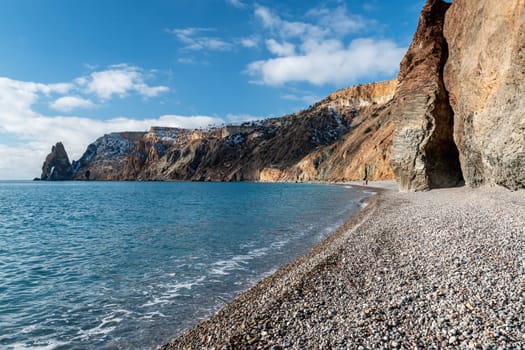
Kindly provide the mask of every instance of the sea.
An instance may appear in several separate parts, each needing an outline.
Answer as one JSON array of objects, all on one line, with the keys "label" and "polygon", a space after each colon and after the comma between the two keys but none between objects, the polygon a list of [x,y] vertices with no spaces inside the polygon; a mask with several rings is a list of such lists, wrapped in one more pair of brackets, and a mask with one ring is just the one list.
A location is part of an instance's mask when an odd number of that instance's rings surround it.
[{"label": "sea", "polygon": [[280,267],[305,253],[358,211],[370,193],[361,189],[338,185],[302,184],[154,182],[56,182],[0,181],[0,349],[155,349],[208,317],[237,295]]}]

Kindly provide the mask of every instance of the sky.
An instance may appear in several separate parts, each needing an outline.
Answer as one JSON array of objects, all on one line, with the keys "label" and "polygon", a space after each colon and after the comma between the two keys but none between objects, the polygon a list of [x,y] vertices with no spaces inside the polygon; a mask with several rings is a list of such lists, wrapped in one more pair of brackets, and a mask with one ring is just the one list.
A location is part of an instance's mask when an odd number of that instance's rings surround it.
[{"label": "sky", "polygon": [[416,28],[423,0],[345,0],[309,1],[297,0],[104,0],[2,0],[0,15],[0,179],[31,179],[40,175],[42,163],[56,141],[62,141],[71,160],[80,158],[89,143],[106,133],[121,131],[147,131],[151,125],[193,128],[280,116],[304,109],[338,89],[358,84],[391,79],[397,75],[399,63],[410,43]]}]

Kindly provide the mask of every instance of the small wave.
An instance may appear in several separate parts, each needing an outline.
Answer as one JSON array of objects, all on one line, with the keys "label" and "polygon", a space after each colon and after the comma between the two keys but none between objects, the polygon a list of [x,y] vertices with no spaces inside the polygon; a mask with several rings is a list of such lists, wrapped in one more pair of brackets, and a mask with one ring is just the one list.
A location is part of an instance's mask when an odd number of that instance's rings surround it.
[{"label": "small wave", "polygon": [[275,248],[278,246],[272,246],[277,243],[277,241],[268,247],[254,249],[245,254],[235,256],[228,260],[220,260],[215,262],[211,264],[212,267],[210,271],[211,275],[228,275],[231,271],[238,270],[246,270],[246,268],[242,265],[246,265],[251,260],[258,257],[266,255],[270,252],[271,248]]},{"label": "small wave", "polygon": [[29,345],[25,343],[15,343],[11,345],[8,346],[6,350],[52,350],[66,345],[69,344],[69,343],[56,340],[52,339],[48,340],[45,340],[46,344],[33,344]]},{"label": "small wave", "polygon": [[187,281],[176,283],[171,283],[158,286],[156,289],[164,290],[160,296],[154,296],[153,299],[141,305],[143,308],[166,304],[171,303],[173,300],[175,298],[182,295],[179,291],[183,289],[190,290],[194,287],[193,286],[201,284],[206,278],[202,276],[195,279]]},{"label": "small wave", "polygon": [[243,270],[243,269],[239,263],[235,261],[231,260],[222,260],[214,263],[211,265],[213,266],[210,271],[212,275],[229,275],[229,271],[236,270]]},{"label": "small wave", "polygon": [[125,317],[134,313],[131,311],[122,309],[112,310],[111,314],[105,317],[101,320],[99,325],[93,328],[88,329],[79,331],[78,336],[74,337],[73,340],[85,340],[89,339],[93,337],[103,337],[116,329],[117,325],[123,321]]},{"label": "small wave", "polygon": [[155,318],[166,318],[167,316],[159,311],[155,311],[147,313],[140,317],[143,319],[147,319],[147,320]]}]

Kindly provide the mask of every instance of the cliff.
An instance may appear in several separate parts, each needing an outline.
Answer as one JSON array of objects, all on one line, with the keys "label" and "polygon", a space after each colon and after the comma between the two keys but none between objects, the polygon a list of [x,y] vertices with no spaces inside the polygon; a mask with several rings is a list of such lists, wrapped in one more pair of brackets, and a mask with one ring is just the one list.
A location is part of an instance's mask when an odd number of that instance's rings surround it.
[{"label": "cliff", "polygon": [[393,143],[392,167],[401,190],[406,191],[428,190],[432,188],[456,186],[462,179],[457,149],[453,139],[453,112],[450,106],[448,94],[443,83],[443,67],[448,57],[448,47],[443,34],[445,14],[450,5],[440,0],[429,0],[423,9],[420,17],[419,24],[411,45],[401,63],[398,77],[399,83],[392,109],[396,117],[396,128]]},{"label": "cliff", "polygon": [[525,0],[488,1],[455,0],[451,5],[439,0],[428,0],[422,12],[418,28],[411,46],[400,65],[399,84],[391,111],[396,115],[396,129],[393,143],[392,166],[401,191],[413,191],[452,186],[464,180],[468,186],[499,185],[512,189],[525,188],[525,98]]},{"label": "cliff", "polygon": [[119,175],[127,165],[130,152],[134,149],[135,145],[144,137],[145,133],[135,132],[122,132],[120,133],[112,133],[104,135],[88,146],[81,158],[77,161],[73,161],[72,166],[72,179],[83,180],[88,180],[92,179],[101,180],[117,180],[121,179]]},{"label": "cliff", "polygon": [[361,179],[366,161],[370,179],[393,178],[388,164],[392,131],[391,115],[383,112],[394,95],[396,84],[395,80],[377,83],[357,86],[337,91],[308,109],[287,116],[205,130],[191,130],[153,127],[146,133],[114,133],[103,136],[87,147],[83,156],[72,164],[72,179],[119,180],[185,180],[208,181],[269,181],[352,180]]},{"label": "cliff", "polygon": [[444,70],[444,83],[450,94],[450,100],[454,115],[454,136],[459,152],[462,170],[467,184],[471,186],[477,186],[485,184],[498,184],[512,189],[525,188],[525,0],[479,1],[455,0],[446,15],[444,35],[451,49]]}]

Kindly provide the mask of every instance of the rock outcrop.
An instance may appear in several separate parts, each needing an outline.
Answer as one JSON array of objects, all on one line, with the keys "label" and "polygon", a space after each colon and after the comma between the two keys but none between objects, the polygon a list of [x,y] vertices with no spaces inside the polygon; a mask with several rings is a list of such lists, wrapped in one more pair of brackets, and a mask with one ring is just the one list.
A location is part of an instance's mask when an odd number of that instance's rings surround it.
[{"label": "rock outcrop", "polygon": [[525,188],[525,0],[504,0],[500,1],[478,0],[455,0],[446,14],[444,34],[449,46],[449,58],[445,67],[444,77],[445,85],[450,94],[450,101],[455,114],[454,135],[459,151],[462,169],[467,185],[498,184],[512,189]]},{"label": "rock outcrop", "polygon": [[46,158],[43,164],[42,169],[41,180],[67,180],[71,179],[72,173],[71,164],[69,160],[68,156],[62,143],[58,142],[55,146],[52,147],[51,152]]},{"label": "rock outcrop", "polygon": [[73,161],[72,166],[73,175],[71,179],[80,180],[121,180],[120,174],[127,165],[129,156],[131,152],[144,136],[145,132],[116,132],[104,135],[88,146],[81,158],[77,161]]},{"label": "rock outcrop", "polygon": [[392,167],[401,191],[417,191],[443,187],[449,187],[459,184],[462,180],[457,147],[453,139],[453,112],[450,106],[448,94],[443,83],[443,68],[448,57],[448,48],[443,33],[445,14],[450,5],[440,0],[429,0],[423,9],[412,43],[401,63],[398,78],[399,82],[391,110],[396,118],[396,129],[393,140]]}]

